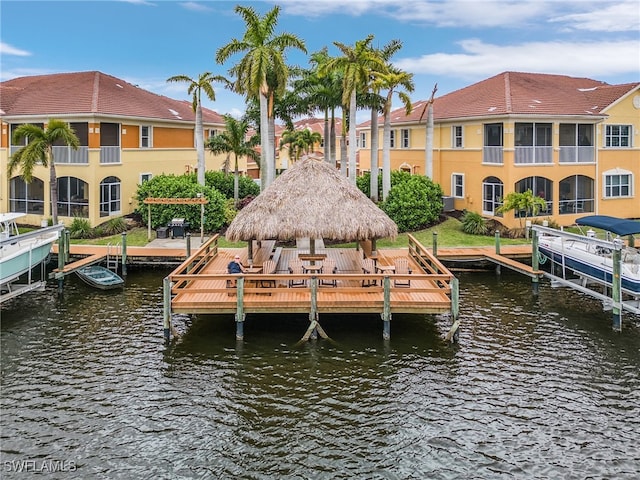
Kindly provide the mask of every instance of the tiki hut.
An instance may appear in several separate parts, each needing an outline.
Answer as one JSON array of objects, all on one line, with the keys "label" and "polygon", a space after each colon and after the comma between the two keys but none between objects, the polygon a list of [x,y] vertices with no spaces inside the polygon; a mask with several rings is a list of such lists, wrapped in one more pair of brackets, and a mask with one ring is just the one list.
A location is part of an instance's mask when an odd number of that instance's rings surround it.
[{"label": "tiki hut", "polygon": [[286,241],[308,237],[312,240],[318,238],[347,242],[385,238],[395,238],[397,234],[397,227],[394,221],[390,218],[353,184],[339,173],[334,167],[320,159],[309,156],[296,162],[248,205],[240,211],[227,230],[226,237],[231,241],[265,240],[270,239]]}]

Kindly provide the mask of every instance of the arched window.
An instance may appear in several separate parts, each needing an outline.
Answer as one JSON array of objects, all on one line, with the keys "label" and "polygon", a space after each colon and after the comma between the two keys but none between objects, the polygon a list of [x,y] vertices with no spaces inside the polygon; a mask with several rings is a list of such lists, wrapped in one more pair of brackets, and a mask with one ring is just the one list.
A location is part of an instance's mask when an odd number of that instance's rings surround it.
[{"label": "arched window", "polygon": [[62,216],[79,217],[88,218],[89,214],[88,189],[88,184],[79,178],[73,177],[60,177],[57,179],[58,189],[58,215]]},{"label": "arched window", "polygon": [[488,177],[483,180],[483,186],[482,213],[486,215],[500,216],[502,215],[495,211],[503,204],[503,184],[501,180],[495,177]]},{"label": "arched window", "polygon": [[[523,193],[530,189],[534,195],[543,198],[546,202],[546,208],[537,212],[537,216],[551,215],[553,202],[553,182],[545,177],[534,177],[536,176],[523,179],[515,184],[515,191],[518,193]],[[533,212],[520,212],[516,211],[515,214],[516,218],[522,216],[533,216]]]},{"label": "arched window", "polygon": [[22,177],[17,176],[10,179],[10,194],[9,199],[10,211],[22,213],[43,215],[44,211],[44,181],[34,177],[31,183],[26,183]]},{"label": "arched window", "polygon": [[559,214],[571,214],[587,212],[594,212],[594,180],[586,176],[580,175],[573,175],[561,180],[559,184],[560,188]]},{"label": "arched window", "polygon": [[100,216],[103,217],[121,213],[121,183],[119,178],[112,176],[104,178],[100,184]]}]

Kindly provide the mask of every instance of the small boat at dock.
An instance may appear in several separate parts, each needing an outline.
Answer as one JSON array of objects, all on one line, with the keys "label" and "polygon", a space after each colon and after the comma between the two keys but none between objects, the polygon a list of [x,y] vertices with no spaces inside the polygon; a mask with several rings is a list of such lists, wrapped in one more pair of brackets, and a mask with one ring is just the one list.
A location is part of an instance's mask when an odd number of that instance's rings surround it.
[{"label": "small boat at dock", "polygon": [[109,290],[124,286],[124,280],[116,273],[103,266],[95,265],[90,265],[88,266],[82,267],[75,271],[78,277],[90,286],[103,290]]}]

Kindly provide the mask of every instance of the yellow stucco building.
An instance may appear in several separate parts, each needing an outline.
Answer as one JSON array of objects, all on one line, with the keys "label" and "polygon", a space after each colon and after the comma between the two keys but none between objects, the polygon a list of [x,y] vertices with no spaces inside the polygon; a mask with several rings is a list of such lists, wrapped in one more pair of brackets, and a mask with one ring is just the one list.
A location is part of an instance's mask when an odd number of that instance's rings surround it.
[{"label": "yellow stucco building", "polygon": [[[506,72],[435,99],[433,106],[434,125],[432,159],[432,179],[441,185],[447,197],[452,197],[454,209],[474,211],[489,217],[498,217],[501,222],[510,227],[519,226],[519,212],[497,213],[505,194],[529,190],[546,200],[547,208],[537,214],[540,219],[550,218],[560,225],[572,225],[576,218],[589,214],[609,215],[627,218],[640,218],[640,83],[611,85],[595,80],[557,75]],[[427,171],[425,102],[417,102],[408,116],[402,108],[391,113],[391,169],[423,174]],[[367,122],[358,126],[359,142],[359,170],[370,170],[371,151],[365,147],[369,145],[370,127]],[[383,117],[379,121],[379,165],[382,166]]]},{"label": "yellow stucco building", "polygon": [[[49,168],[36,167],[33,182],[26,184],[17,170],[9,178],[7,164],[11,155],[24,145],[13,145],[12,134],[19,125],[27,123],[45,127],[50,118],[68,122],[80,140],[80,149],[73,150],[66,146],[53,147],[58,189],[58,219],[68,224],[76,217],[87,218],[93,227],[111,218],[131,213],[135,207],[135,194],[139,184],[158,174],[182,174],[194,171],[198,162],[195,144],[195,116],[191,102],[175,100],[146,91],[125,81],[100,72],[92,71],[16,78],[0,83],[0,212],[26,212],[25,223],[35,225],[51,217]],[[204,140],[225,128],[222,116],[203,107]],[[221,170],[225,155],[215,156],[205,150],[206,170]],[[246,159],[241,159],[240,170],[247,172]]]}]

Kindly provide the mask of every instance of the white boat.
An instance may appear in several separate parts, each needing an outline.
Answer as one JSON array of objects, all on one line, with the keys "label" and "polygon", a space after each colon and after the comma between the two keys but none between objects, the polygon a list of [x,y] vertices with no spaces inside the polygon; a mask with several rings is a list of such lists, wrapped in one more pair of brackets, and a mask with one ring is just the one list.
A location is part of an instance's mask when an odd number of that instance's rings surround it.
[{"label": "white boat", "polygon": [[50,254],[52,245],[59,237],[59,232],[64,228],[62,225],[43,228],[22,234],[17,232],[16,220],[26,215],[21,213],[1,213],[0,218],[0,290],[5,291],[11,291],[11,283],[17,280],[24,274],[29,273],[28,283],[31,284],[31,270],[44,262]]},{"label": "white boat", "polygon": [[83,281],[89,285],[99,289],[106,290],[115,289],[124,285],[124,279],[114,272],[105,267],[97,265],[89,265],[79,269],[75,272]]},{"label": "white boat", "polygon": [[620,266],[621,292],[636,299],[640,298],[640,250],[626,244],[622,237],[640,233],[640,221],[621,219],[608,216],[594,215],[578,219],[576,223],[579,225],[602,229],[618,236],[612,239],[608,233],[609,240],[596,238],[595,231],[589,229],[584,236],[545,227],[536,226],[532,227],[538,232],[538,249],[541,254],[540,259],[543,263],[548,259],[553,262],[553,266],[559,270],[557,276],[564,278],[565,270],[572,271],[584,285],[590,282],[610,287],[613,282],[613,250],[620,250]]}]

